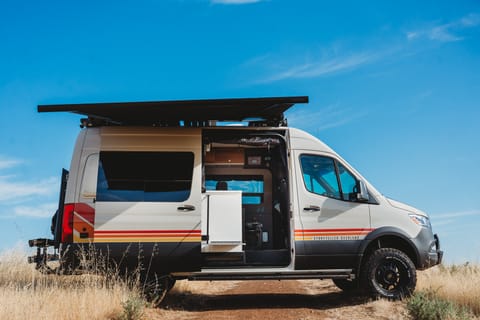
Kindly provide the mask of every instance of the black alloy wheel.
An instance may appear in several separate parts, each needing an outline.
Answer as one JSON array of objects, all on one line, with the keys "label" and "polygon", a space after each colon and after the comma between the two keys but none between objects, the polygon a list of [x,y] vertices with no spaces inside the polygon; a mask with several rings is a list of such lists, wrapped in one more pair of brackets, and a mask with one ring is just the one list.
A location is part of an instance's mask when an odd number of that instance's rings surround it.
[{"label": "black alloy wheel", "polygon": [[375,251],[368,257],[361,274],[362,283],[372,295],[394,300],[402,299],[411,295],[415,289],[416,283],[416,270],[414,264],[408,256],[400,250],[393,248],[382,248]]}]

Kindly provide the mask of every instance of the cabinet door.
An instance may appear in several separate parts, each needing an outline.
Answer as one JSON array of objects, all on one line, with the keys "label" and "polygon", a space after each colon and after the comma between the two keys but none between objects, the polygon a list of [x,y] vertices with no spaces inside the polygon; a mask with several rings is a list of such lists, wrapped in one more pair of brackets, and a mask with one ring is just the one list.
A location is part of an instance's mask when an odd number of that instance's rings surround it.
[{"label": "cabinet door", "polygon": [[202,246],[202,252],[242,252],[243,243],[242,234],[242,191],[207,191],[205,197],[203,208],[205,211],[202,217],[203,227],[209,230],[203,230],[202,234],[206,234],[208,239]]}]

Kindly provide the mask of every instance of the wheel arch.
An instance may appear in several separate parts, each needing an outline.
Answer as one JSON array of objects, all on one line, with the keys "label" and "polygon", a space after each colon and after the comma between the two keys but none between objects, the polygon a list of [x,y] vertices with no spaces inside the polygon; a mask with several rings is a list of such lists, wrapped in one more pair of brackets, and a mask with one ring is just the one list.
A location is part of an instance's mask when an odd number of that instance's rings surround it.
[{"label": "wheel arch", "polygon": [[376,229],[368,235],[363,242],[360,249],[361,254],[359,257],[357,267],[357,276],[358,276],[362,265],[372,251],[381,248],[395,248],[405,253],[418,269],[420,260],[420,255],[415,245],[409,237],[400,229],[393,227],[381,227],[383,228]]}]

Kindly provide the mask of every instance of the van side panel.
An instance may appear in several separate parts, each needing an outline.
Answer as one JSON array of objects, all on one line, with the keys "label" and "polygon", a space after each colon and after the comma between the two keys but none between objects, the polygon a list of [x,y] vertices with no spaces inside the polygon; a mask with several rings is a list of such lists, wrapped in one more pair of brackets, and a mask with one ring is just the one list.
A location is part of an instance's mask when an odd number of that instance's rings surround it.
[{"label": "van side panel", "polygon": [[[193,154],[193,169],[190,193],[187,199],[178,201],[158,200],[130,200],[128,195],[123,199],[101,199],[97,193],[95,228],[95,242],[119,242],[123,241],[150,242],[158,242],[164,240],[168,242],[187,241],[200,242],[201,173],[201,136],[199,130],[171,130],[136,128],[113,128],[103,127],[101,134],[101,153],[116,153],[117,161],[122,161],[121,155],[124,155],[125,162],[132,161],[136,163],[143,163],[148,160],[136,160],[135,155],[179,154]],[[172,168],[158,168],[158,170],[170,171],[176,169],[172,166],[183,165],[179,162],[171,161]],[[179,208],[186,205],[195,206],[194,210],[182,212]],[[131,163],[124,163],[124,167],[127,171]],[[168,238],[164,239],[163,234],[172,233]],[[154,175],[154,171],[144,173]],[[118,197],[117,193],[110,197]],[[137,167],[130,170],[138,170]],[[153,234],[147,236],[148,232]]]},{"label": "van side panel", "polygon": [[[70,179],[68,183],[66,204],[73,208],[72,215],[73,242],[78,244],[65,251],[74,256],[79,249],[86,252],[93,248],[104,256],[114,261],[122,268],[132,269],[140,265],[156,272],[185,271],[197,271],[200,267],[200,253],[201,233],[200,229],[201,193],[201,135],[199,129],[176,130],[171,128],[167,130],[161,128],[104,127],[84,129],[79,136],[72,160]],[[189,170],[191,174],[188,195],[185,199],[168,201],[164,199],[162,192],[152,192],[170,184],[169,182],[153,181],[147,170],[143,176],[144,183],[149,183],[142,192],[134,191],[138,184],[130,172],[144,172],[140,161],[146,158],[151,169],[150,173],[154,178],[160,172],[174,175],[183,163],[176,158],[176,154],[187,154],[191,162]],[[166,155],[171,166],[167,168],[156,165],[154,155]],[[107,174],[102,166],[102,159],[112,155],[117,158],[110,159],[109,165],[113,166]],[[130,197],[136,193],[150,198],[145,200]],[[127,180],[122,181],[115,180],[118,173]],[[102,194],[98,190],[110,192],[110,198]],[[127,195],[124,200],[114,198],[122,194]],[[62,246],[67,249],[68,244]]]},{"label": "van side panel", "polygon": [[[182,129],[103,127],[100,132],[101,138],[96,200],[95,205],[95,223],[94,239],[95,247],[108,249],[110,255],[117,261],[124,261],[132,266],[139,263],[150,268],[156,272],[185,271],[197,271],[200,267],[201,226],[200,228],[202,170],[201,133],[199,129]],[[182,175],[185,171],[189,171],[189,178],[179,177],[177,179],[189,179],[188,191],[177,191],[174,185],[178,184],[180,189],[186,183],[176,179],[176,175]],[[160,181],[164,175],[168,181]],[[128,179],[121,182],[117,179]],[[136,179],[143,179],[139,183]]]}]

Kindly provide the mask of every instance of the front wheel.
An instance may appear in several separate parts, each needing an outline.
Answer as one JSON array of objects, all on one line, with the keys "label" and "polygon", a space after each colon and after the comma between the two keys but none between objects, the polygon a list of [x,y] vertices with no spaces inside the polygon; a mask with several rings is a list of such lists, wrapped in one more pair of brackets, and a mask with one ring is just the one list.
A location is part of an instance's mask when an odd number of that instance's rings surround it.
[{"label": "front wheel", "polygon": [[394,300],[402,299],[411,295],[415,289],[416,283],[416,270],[414,264],[408,256],[400,250],[393,248],[382,248],[376,250],[368,256],[361,273],[362,286],[368,290],[374,296],[386,298]]}]

